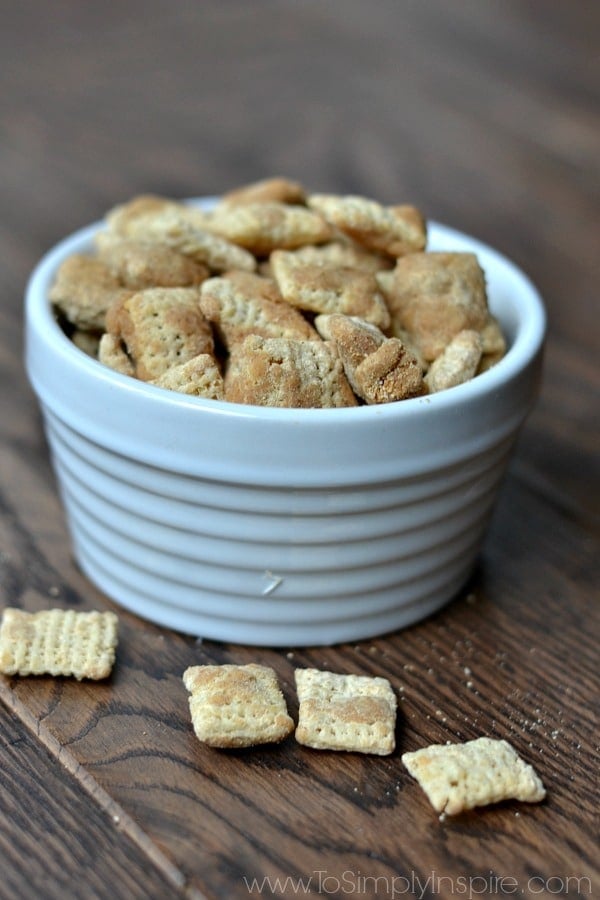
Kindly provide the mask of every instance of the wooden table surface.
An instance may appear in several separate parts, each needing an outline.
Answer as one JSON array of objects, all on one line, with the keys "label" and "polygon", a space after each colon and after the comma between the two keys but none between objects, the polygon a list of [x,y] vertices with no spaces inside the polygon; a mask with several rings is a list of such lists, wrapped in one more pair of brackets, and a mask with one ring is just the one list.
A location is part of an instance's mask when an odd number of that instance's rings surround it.
[{"label": "wooden table surface", "polygon": [[[1,415],[0,606],[116,608],[76,569],[35,400],[22,365],[22,294],[29,271],[56,240],[137,193],[148,191],[179,197],[214,193],[273,173],[290,175],[314,190],[361,193],[386,202],[414,202],[430,216],[493,244],[526,270],[544,297],[550,319],[545,372],[540,400],[523,430],[474,577],[452,604],[423,624],[374,640],[330,648],[269,650],[195,641],[122,612],[117,666],[108,683],[88,684],[68,680],[0,678],[0,897],[5,898],[175,898],[321,895],[335,897],[594,896],[600,893],[596,774],[598,743],[598,277],[600,122],[598,113],[600,8],[594,0],[427,0],[181,1],[132,0],[111,4],[28,0],[5,5],[0,43],[2,134],[0,145]],[[202,746],[192,734],[181,674],[189,664],[251,661],[274,666],[294,715],[293,668],[306,665],[389,677],[399,697],[398,751],[386,759],[308,750],[291,739],[279,746],[225,754]],[[403,750],[481,736],[506,737],[539,772],[549,793],[542,805],[507,803],[440,822],[399,759]]]}]

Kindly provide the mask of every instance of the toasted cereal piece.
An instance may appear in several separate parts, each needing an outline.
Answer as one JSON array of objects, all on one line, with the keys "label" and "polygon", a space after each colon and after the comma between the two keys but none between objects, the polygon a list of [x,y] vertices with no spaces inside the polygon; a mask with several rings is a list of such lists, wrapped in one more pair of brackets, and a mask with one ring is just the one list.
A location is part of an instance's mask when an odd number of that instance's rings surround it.
[{"label": "toasted cereal piece", "polygon": [[494,367],[504,356],[504,353],[489,353],[487,354],[482,354],[481,359],[476,374],[478,375],[483,373]]},{"label": "toasted cereal piece", "polygon": [[293,306],[318,313],[342,313],[349,316],[357,316],[385,330],[390,324],[390,315],[383,297],[379,291],[373,274],[353,268],[330,268],[319,265],[298,265],[285,251],[276,251],[271,254],[270,260],[274,278],[284,299]]},{"label": "toasted cereal piece", "polygon": [[340,750],[382,755],[387,755],[393,752],[395,744],[396,697],[389,682],[385,678],[353,675],[346,675],[312,669],[296,669],[295,675],[299,704],[299,717],[295,735],[297,741],[303,745],[318,749]]},{"label": "toasted cereal piece", "polygon": [[544,799],[546,792],[542,782],[532,766],[526,764],[508,742],[484,737],[461,744],[432,745],[414,752],[404,753],[401,758],[404,765],[421,786],[435,810],[440,814],[455,815],[478,806],[483,806],[511,799],[527,802],[537,802]]},{"label": "toasted cereal piece", "polygon": [[117,278],[121,285],[132,290],[139,290],[152,287],[187,287],[201,284],[210,274],[208,268],[170,247],[161,244],[123,239],[116,240],[107,233],[98,235],[97,245],[99,257]]},{"label": "toasted cereal piece", "polygon": [[335,347],[330,342],[265,338],[255,335],[251,335],[243,341],[233,345],[224,379],[226,400],[233,402],[262,406],[297,408],[323,408],[356,406],[357,402],[344,373],[342,362]]},{"label": "toasted cereal piece", "polygon": [[223,379],[214,357],[210,354],[199,354],[188,361],[179,365],[172,366],[159,377],[151,382],[157,386],[189,395],[219,400],[224,399]]},{"label": "toasted cereal piece", "polygon": [[500,359],[506,352],[506,341],[501,328],[499,321],[490,313],[485,324],[481,330],[482,348],[483,355],[492,355]]},{"label": "toasted cereal piece", "polygon": [[77,612],[73,610],[53,609],[32,613],[13,608],[5,608],[0,629],[0,670],[3,674],[24,676],[33,675],[72,676],[79,680],[85,679],[98,680],[108,677],[114,664],[118,622],[117,616],[111,612]]},{"label": "toasted cereal piece", "polygon": [[222,196],[219,206],[234,206],[270,202],[304,205],[306,200],[306,194],[301,184],[283,177],[271,177],[238,187]]},{"label": "toasted cereal piece", "polygon": [[422,395],[424,391],[422,372],[418,362],[398,338],[387,338],[379,329],[357,318],[336,314],[316,316],[315,323],[317,330],[324,339],[334,341],[338,348],[347,378],[355,393],[368,404],[385,403]]},{"label": "toasted cereal piece", "polygon": [[105,316],[108,308],[116,299],[126,297],[130,292],[124,289],[112,272],[103,262],[94,257],[76,254],[67,258],[61,265],[49,293],[50,300],[71,324],[81,330],[103,330],[105,323]]},{"label": "toasted cereal piece", "polygon": [[482,339],[478,332],[471,330],[462,330],[452,339],[445,349],[431,364],[425,377],[425,382],[431,394],[467,382],[475,376],[482,356]]},{"label": "toasted cereal piece", "polygon": [[297,262],[298,264],[319,265],[329,268],[354,268],[374,274],[387,269],[392,269],[394,263],[390,258],[369,251],[350,239],[344,236],[344,238],[319,245],[307,245],[289,252],[289,262]]},{"label": "toasted cereal piece", "polygon": [[97,331],[88,331],[75,328],[70,337],[75,346],[87,355],[93,358],[97,358],[99,348],[99,344],[101,336],[101,332]]},{"label": "toasted cereal piece", "polygon": [[150,194],[144,194],[135,197],[125,203],[117,205],[107,212],[105,219],[109,232],[122,236],[128,236],[130,224],[140,218],[161,213],[166,210],[178,208],[182,205],[175,200],[158,195]]},{"label": "toasted cereal piece", "polygon": [[201,291],[200,307],[205,316],[214,326],[223,344],[228,348],[251,334],[257,334],[263,337],[278,337],[302,340],[319,340],[318,334],[298,310],[284,302],[274,281],[251,273],[233,272],[220,277],[212,278],[205,282]]},{"label": "toasted cereal piece", "polygon": [[165,202],[161,207],[147,209],[143,204],[137,212],[135,208],[129,210],[127,215],[118,211],[108,216],[108,226],[113,233],[132,240],[164,244],[208,267],[211,272],[220,272],[232,269],[240,269],[252,271],[256,268],[256,260],[248,251],[205,228],[210,219],[199,210],[172,202]]},{"label": "toasted cereal piece", "polygon": [[373,251],[395,257],[423,250],[426,245],[427,233],[425,220],[419,210],[410,205],[384,206],[376,201],[356,195],[342,196],[326,194],[311,194],[307,200],[309,207],[321,213],[326,220],[359,243]]},{"label": "toasted cereal piece", "polygon": [[158,379],[169,367],[185,362],[202,353],[213,353],[214,345],[211,327],[201,312],[199,305],[199,288],[152,288],[132,294],[123,301],[115,304],[108,310],[106,318],[107,331],[118,341],[122,342],[123,349],[133,365],[135,377],[146,381]]},{"label": "toasted cereal piece", "polygon": [[126,352],[124,342],[118,337],[106,331],[100,338],[98,349],[98,360],[103,364],[117,372],[124,375],[135,377],[135,367],[132,361]]},{"label": "toasted cereal piece", "polygon": [[398,260],[394,273],[394,287],[387,299],[393,322],[399,327],[407,330],[426,361],[430,362],[440,355],[455,335],[466,329],[481,331],[488,319],[488,314],[485,277],[474,253],[459,253],[432,252],[407,255]]},{"label": "toasted cereal piece", "polygon": [[189,704],[194,732],[200,741],[216,748],[239,748],[281,741],[293,730],[294,724],[287,712],[286,703],[272,668],[256,664],[241,665],[202,665],[187,668],[183,675],[184,685],[190,693]]},{"label": "toasted cereal piece", "polygon": [[[258,256],[265,256],[276,248],[291,249],[308,244],[320,243],[331,238],[331,228],[320,215],[304,207],[287,205],[283,203],[251,203],[242,205],[216,209],[210,221],[211,230],[234,244],[245,248]],[[245,268],[232,265],[227,268]]]}]

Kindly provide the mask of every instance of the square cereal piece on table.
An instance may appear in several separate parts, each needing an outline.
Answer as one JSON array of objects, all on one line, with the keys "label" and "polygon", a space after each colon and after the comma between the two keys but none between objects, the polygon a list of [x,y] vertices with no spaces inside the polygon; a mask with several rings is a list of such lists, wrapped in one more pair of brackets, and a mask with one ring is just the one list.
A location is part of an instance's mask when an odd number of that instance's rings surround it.
[{"label": "square cereal piece on table", "polygon": [[387,755],[393,752],[395,745],[396,697],[390,684],[386,678],[340,674],[312,669],[297,669],[295,675],[299,704],[299,719],[295,736],[299,743],[317,749],[342,750],[381,755]]},{"label": "square cereal piece on table", "polygon": [[190,711],[194,732],[200,741],[216,748],[242,748],[265,743],[280,742],[293,730],[294,724],[287,712],[286,703],[272,668],[255,664],[241,665],[205,665],[189,667],[183,674],[184,685],[191,695],[189,699]]},{"label": "square cereal piece on table", "polygon": [[531,765],[525,763],[509,742],[482,737],[462,744],[432,745],[417,751],[403,754],[402,762],[424,791],[436,812],[443,814],[454,815],[473,808],[511,799],[527,802],[537,802],[543,800],[546,793],[541,780]]},{"label": "square cereal piece on table", "polygon": [[78,612],[71,610],[54,609],[31,613],[12,608],[5,608],[0,628],[0,670],[3,674],[24,676],[33,675],[72,676],[79,680],[85,679],[96,680],[107,678],[112,670],[118,638],[118,618],[113,612]]}]

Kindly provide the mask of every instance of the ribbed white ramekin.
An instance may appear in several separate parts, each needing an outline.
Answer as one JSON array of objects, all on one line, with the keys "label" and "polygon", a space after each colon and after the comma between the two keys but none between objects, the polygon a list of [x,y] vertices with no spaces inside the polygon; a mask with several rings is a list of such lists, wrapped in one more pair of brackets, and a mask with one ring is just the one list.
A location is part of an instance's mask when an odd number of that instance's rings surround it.
[{"label": "ribbed white ramekin", "polygon": [[208,638],[258,645],[317,645],[370,637],[413,623],[448,602],[464,584],[473,567],[513,442],[537,394],[546,321],[540,297],[525,275],[492,249],[450,229],[432,224],[429,248],[476,252],[487,275],[490,303],[510,342],[509,352],[499,364],[469,383],[428,397],[377,406],[327,410],[268,409],[200,399],[170,392],[115,373],[78,350],[55,323],[47,294],[59,263],[71,253],[88,251],[98,224],[79,231],[52,249],[35,268],[26,293],[26,366],[40,404],[77,559],[92,581],[117,603],[164,626]]}]

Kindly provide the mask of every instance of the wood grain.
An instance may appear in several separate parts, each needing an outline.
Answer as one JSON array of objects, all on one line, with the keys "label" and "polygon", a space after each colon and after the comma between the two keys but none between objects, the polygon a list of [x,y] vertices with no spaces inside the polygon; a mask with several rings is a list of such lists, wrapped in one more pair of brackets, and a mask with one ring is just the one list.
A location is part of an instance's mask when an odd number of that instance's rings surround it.
[{"label": "wood grain", "polygon": [[[114,608],[75,566],[37,407],[22,368],[22,293],[29,271],[44,251],[63,235],[101,216],[111,205],[147,189],[177,197],[214,193],[267,174],[286,173],[314,189],[352,192],[419,204],[428,215],[489,241],[525,269],[541,290],[550,316],[545,375],[538,404],[523,429],[474,577],[452,604],[424,623],[376,640],[329,648],[269,650],[194,641],[120,611],[120,644],[115,672],[106,684],[80,684],[63,680],[2,678],[0,716],[0,897],[223,897],[325,895],[338,897],[456,896],[465,877],[493,896],[493,877],[512,879],[524,896],[596,896],[600,887],[597,853],[598,655],[598,373],[597,264],[600,143],[597,44],[600,8],[590,0],[481,0],[362,3],[356,0],[281,2],[129,0],[113,5],[26,0],[7,9],[0,44],[2,139],[0,143],[0,337],[0,606]],[[399,696],[398,751],[387,759],[312,751],[289,739],[279,746],[224,753],[204,747],[193,737],[181,675],[188,664],[250,661],[275,667],[293,715],[297,713],[292,670],[306,665],[389,677]],[[400,753],[430,743],[484,736],[506,737],[541,774],[549,793],[541,806],[508,803],[440,822],[400,761]]]}]

